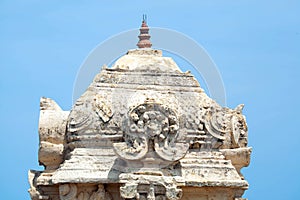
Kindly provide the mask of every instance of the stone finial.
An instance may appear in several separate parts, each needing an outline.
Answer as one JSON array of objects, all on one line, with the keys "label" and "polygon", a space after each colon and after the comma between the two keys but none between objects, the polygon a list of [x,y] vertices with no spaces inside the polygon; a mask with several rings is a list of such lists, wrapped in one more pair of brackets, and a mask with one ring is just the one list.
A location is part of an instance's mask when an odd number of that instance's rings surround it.
[{"label": "stone finial", "polygon": [[139,41],[137,44],[138,47],[141,48],[151,48],[152,44],[149,39],[150,39],[151,36],[149,34],[149,28],[147,24],[147,20],[145,19],[147,19],[146,15],[143,15],[143,19],[142,24],[140,30]]}]

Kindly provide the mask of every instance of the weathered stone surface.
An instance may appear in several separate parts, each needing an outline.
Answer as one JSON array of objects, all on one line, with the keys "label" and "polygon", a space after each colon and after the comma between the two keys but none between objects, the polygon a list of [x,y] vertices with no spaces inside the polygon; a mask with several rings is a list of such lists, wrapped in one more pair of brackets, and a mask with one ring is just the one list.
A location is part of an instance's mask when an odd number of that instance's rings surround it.
[{"label": "weathered stone surface", "polygon": [[162,57],[162,51],[160,50],[148,49],[138,49],[136,50],[129,50],[128,53],[116,61],[112,68],[113,69],[125,70],[134,71],[145,71],[143,72],[151,71],[170,72],[174,71],[181,72],[181,71],[177,65],[173,60],[172,58],[166,57]]},{"label": "weathered stone surface", "polygon": [[222,200],[242,199],[242,195],[248,187],[248,183],[240,173],[240,169],[249,165],[250,160],[251,148],[247,147],[247,126],[245,118],[242,112],[242,104],[233,109],[221,107],[204,93],[196,79],[189,73],[183,73],[172,59],[163,57],[161,51],[146,48],[129,51],[126,55],[117,60],[112,68],[104,67],[84,93],[77,101],[70,112],[62,110],[53,100],[46,98],[41,98],[41,109],[39,127],[40,144],[39,153],[39,162],[46,167],[44,171],[29,171],[30,192],[31,199],[60,199],[64,200],[111,199],[146,199],[151,200],[168,199],[172,200],[185,199]]},{"label": "weathered stone surface", "polygon": [[56,169],[63,160],[63,155],[67,118],[69,114],[69,111],[64,111],[51,99],[42,97],[40,102],[40,106],[39,131],[39,137],[40,141],[39,150],[39,160],[40,164],[44,165],[46,169]]}]

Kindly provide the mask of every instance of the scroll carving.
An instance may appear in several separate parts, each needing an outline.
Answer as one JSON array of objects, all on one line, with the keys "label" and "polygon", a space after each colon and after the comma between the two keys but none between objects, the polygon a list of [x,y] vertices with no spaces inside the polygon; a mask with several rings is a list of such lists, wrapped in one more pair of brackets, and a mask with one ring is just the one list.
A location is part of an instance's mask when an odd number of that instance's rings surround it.
[{"label": "scroll carving", "polygon": [[[212,148],[230,148],[247,147],[247,126],[245,118],[242,114],[243,104],[239,105],[236,109],[232,110],[228,108],[222,108],[218,106],[212,101],[207,101],[203,102],[198,113],[198,115],[205,127],[205,129],[214,137],[211,139],[212,143]],[[221,143],[217,145],[218,142],[222,142]]]},{"label": "scroll carving", "polygon": [[78,100],[73,108],[69,117],[68,131],[71,132],[78,132],[83,131],[87,129],[94,129],[93,124],[96,123],[97,125],[102,124],[107,124],[111,119],[113,115],[111,97],[110,98],[110,93],[106,93],[101,93],[95,94],[95,95],[91,103],[86,103],[83,98]]},{"label": "scroll carving", "polygon": [[77,186],[74,184],[64,184],[59,186],[59,195],[61,200],[74,200],[76,199],[77,191]]},{"label": "scroll carving", "polygon": [[99,184],[98,187],[99,188],[95,191],[89,192],[91,191],[84,191],[78,192],[78,188],[77,188],[76,184],[64,184],[59,186],[59,195],[61,200],[112,200],[112,198],[109,192],[106,191],[103,184]]},{"label": "scroll carving", "polygon": [[92,122],[93,121],[90,114],[87,109],[82,102],[78,100],[76,103],[76,105],[72,110],[69,117],[68,130],[70,133],[77,132],[78,132],[85,129],[89,127],[89,126]]},{"label": "scroll carving", "polygon": [[175,112],[166,106],[152,102],[152,103],[147,102],[136,107],[132,109],[129,113],[129,119],[126,121],[125,126],[128,127],[125,131],[124,139],[124,143],[115,143],[114,148],[117,154],[122,158],[129,160],[137,160],[141,159],[146,155],[148,151],[149,145],[153,143],[154,149],[158,156],[163,159],[169,161],[173,161],[181,159],[186,153],[189,145],[179,140],[179,131],[178,133],[179,125],[178,120]]}]

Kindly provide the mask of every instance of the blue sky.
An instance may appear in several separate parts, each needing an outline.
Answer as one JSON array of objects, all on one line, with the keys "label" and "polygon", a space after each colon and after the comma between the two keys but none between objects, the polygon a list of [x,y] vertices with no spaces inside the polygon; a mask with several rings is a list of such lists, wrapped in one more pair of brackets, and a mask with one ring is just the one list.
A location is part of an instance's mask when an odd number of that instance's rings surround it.
[{"label": "blue sky", "polygon": [[0,87],[1,93],[0,114],[2,143],[0,147],[1,157],[1,188],[0,199],[29,199],[27,177],[27,170],[40,168],[37,161],[38,139],[39,98],[45,96],[54,99],[64,110],[69,110],[72,105],[73,84],[80,66],[91,50],[111,36],[140,26],[142,14],[147,13],[149,26],[168,28],[184,33],[192,38],[205,48],[216,64],[222,76],[226,90],[228,107],[234,107],[241,103],[245,104],[244,114],[246,115],[249,128],[249,144],[253,149],[250,166],[242,171],[251,186],[244,196],[250,199],[297,199],[300,188],[300,158],[297,147],[300,143],[299,119],[300,53],[300,1],[233,1],[189,1],[168,0],[162,1],[85,1],[64,1],[52,0],[45,1],[29,0],[25,1],[9,0],[0,0],[0,7],[0,67]]}]

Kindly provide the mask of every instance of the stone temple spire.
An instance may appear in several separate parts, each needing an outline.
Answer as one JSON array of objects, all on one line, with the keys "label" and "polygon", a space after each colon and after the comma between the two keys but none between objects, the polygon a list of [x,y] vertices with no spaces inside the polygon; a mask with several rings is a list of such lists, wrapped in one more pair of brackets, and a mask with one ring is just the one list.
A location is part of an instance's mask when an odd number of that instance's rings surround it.
[{"label": "stone temple spire", "polygon": [[42,98],[40,104],[39,129],[39,164],[46,168],[40,171],[32,170],[28,172],[30,187],[29,192],[32,200],[162,200],[248,200],[241,197],[249,185],[239,170],[249,165],[250,161],[251,149],[248,145],[248,130],[245,117],[242,112],[243,105],[239,105],[234,109],[223,107],[206,95],[195,77],[190,73],[182,72],[175,62],[171,57],[164,57],[161,50],[152,49],[149,39],[148,29],[144,15],[139,42],[139,49],[131,49],[116,61],[111,68],[104,67],[95,77],[84,94],[78,99],[70,111],[64,111],[52,100],[48,98]]},{"label": "stone temple spire", "polygon": [[149,39],[150,39],[151,36],[149,34],[149,28],[147,24],[147,16],[145,15],[143,15],[143,19],[142,24],[140,30],[139,41],[137,44],[138,47],[141,48],[151,48],[152,44]]}]

